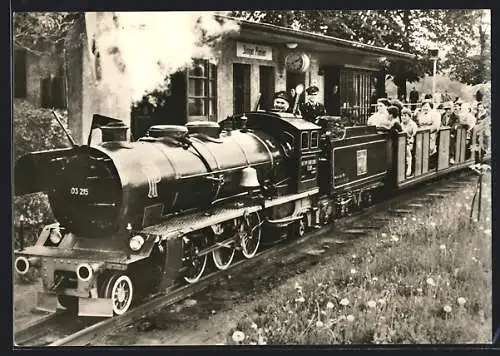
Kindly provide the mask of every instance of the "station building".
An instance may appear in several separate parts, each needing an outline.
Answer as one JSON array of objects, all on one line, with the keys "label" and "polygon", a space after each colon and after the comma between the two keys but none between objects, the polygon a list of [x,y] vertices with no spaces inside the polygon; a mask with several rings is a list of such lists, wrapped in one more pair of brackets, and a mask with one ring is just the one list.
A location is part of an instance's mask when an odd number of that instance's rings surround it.
[{"label": "station building", "polygon": [[92,114],[97,113],[122,119],[131,128],[132,136],[136,138],[144,134],[149,126],[155,124],[183,124],[187,122],[200,120],[219,121],[230,115],[253,110],[257,107],[264,109],[271,105],[273,93],[280,90],[289,90],[301,84],[305,87],[316,85],[319,89],[319,99],[325,106],[327,114],[334,116],[350,116],[361,122],[365,121],[370,111],[370,105],[376,97],[385,96],[385,61],[411,61],[416,57],[411,54],[318,34],[238,19],[224,18],[238,23],[239,31],[226,35],[223,40],[217,64],[212,64],[204,58],[195,58],[193,67],[171,75],[171,85],[166,102],[162,109],[155,109],[146,104],[133,107],[122,101],[111,91],[105,92],[96,86],[95,57],[90,45],[89,23],[77,23],[67,38],[76,40],[83,32],[88,40],[66,52],[68,64],[68,107],[70,127],[77,141],[85,142],[90,130]]}]

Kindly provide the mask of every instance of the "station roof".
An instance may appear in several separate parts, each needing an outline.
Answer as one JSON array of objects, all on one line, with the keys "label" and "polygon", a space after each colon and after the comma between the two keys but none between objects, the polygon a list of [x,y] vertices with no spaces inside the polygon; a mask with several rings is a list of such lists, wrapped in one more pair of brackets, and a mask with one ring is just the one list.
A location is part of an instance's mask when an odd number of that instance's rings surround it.
[{"label": "station roof", "polygon": [[330,51],[333,47],[337,48],[342,47],[351,51],[376,54],[385,56],[392,59],[407,60],[415,59],[416,55],[409,53],[392,49],[370,45],[358,42],[306,31],[297,30],[270,24],[257,22],[221,15],[218,16],[221,18],[235,21],[245,33],[253,31],[259,32],[266,31],[266,40],[277,42],[284,42],[299,41],[313,45],[318,51]]}]

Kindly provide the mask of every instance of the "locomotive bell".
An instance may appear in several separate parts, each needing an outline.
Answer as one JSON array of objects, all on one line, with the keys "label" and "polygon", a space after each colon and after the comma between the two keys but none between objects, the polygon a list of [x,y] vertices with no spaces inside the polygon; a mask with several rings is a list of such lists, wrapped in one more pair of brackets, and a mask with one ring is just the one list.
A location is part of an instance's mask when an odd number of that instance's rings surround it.
[{"label": "locomotive bell", "polygon": [[243,187],[249,188],[253,188],[261,186],[260,185],[260,184],[257,177],[257,172],[255,168],[249,166],[249,167],[243,169],[242,172],[242,176],[240,185]]}]

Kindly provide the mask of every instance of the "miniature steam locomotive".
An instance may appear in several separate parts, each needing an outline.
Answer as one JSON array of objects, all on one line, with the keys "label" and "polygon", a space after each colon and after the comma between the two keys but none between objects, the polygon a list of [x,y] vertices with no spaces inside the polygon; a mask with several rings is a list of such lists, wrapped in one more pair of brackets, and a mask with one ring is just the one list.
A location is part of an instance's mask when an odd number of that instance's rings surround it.
[{"label": "miniature steam locomotive", "polygon": [[475,161],[465,151],[465,129],[458,128],[455,151],[456,164],[449,166],[450,128],[442,128],[438,135],[438,152],[436,162],[429,162],[429,130],[418,131],[415,140],[415,174],[409,178],[405,176],[406,135],[378,133],[374,126],[346,127],[343,137],[333,137],[330,128],[332,117],[322,117],[314,124],[288,113],[251,112],[230,117],[221,122],[192,122],[183,126],[163,125],[150,127],[146,136],[130,143],[126,138],[127,127],[117,120],[95,114],[92,127],[101,129],[103,142],[96,145],[90,144],[28,154],[18,161],[15,168],[15,190],[17,195],[42,191],[47,193],[57,223],[44,227],[35,245],[15,251],[15,271],[24,275],[33,266],[40,268],[43,284],[38,300],[38,308],[54,312],[59,306],[77,311],[80,316],[111,316],[125,313],[140,292],[165,291],[180,283],[195,283],[201,279],[210,259],[218,270],[228,269],[237,254],[248,259],[256,255],[262,243],[276,243],[284,238],[300,237],[310,228],[327,224],[335,218],[372,203],[378,195],[397,194],[398,190],[468,166]]}]

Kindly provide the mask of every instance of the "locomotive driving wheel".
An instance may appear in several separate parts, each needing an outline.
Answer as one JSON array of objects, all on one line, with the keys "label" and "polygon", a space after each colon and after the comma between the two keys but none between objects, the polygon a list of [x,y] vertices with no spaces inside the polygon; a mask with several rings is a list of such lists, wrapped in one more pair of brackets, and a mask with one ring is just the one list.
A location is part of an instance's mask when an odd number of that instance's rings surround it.
[{"label": "locomotive driving wheel", "polygon": [[110,298],[112,302],[113,310],[115,315],[121,315],[128,311],[132,303],[134,295],[134,289],[132,281],[129,276],[119,273],[113,273],[105,279],[103,284],[101,285],[100,292],[101,296],[105,298]]},{"label": "locomotive driving wheel", "polygon": [[261,234],[261,220],[260,215],[256,212],[244,216],[239,220],[238,235],[240,240],[240,244],[242,249],[242,253],[245,258],[249,259],[255,256],[258,250],[260,244]]},{"label": "locomotive driving wheel", "polygon": [[198,282],[205,270],[207,263],[208,258],[208,254],[199,255],[199,252],[204,250],[208,245],[208,240],[206,234],[198,234],[184,237],[184,266],[186,267],[184,277],[185,281],[191,284]]},{"label": "locomotive driving wheel", "polygon": [[221,224],[217,224],[212,226],[212,230],[214,235],[214,241],[216,245],[220,244],[221,246],[212,252],[213,262],[217,269],[222,270],[226,270],[230,265],[235,255],[235,249],[233,243],[227,244],[221,244],[226,238],[227,234],[225,232],[224,226]]}]

